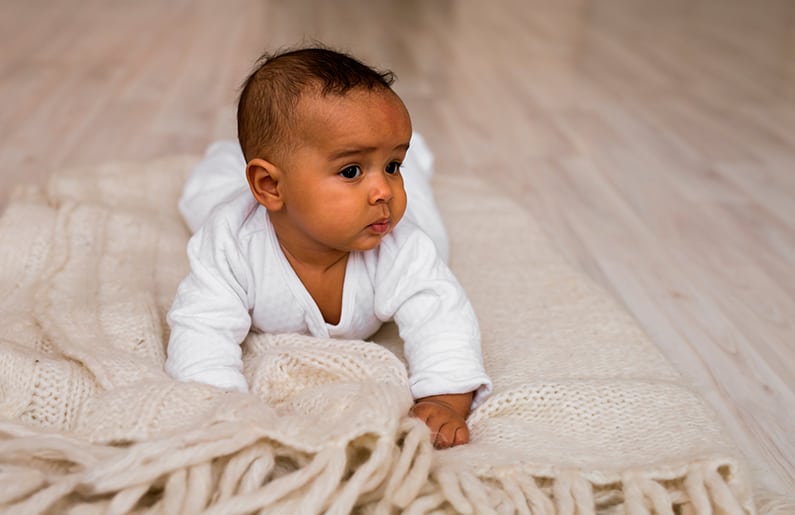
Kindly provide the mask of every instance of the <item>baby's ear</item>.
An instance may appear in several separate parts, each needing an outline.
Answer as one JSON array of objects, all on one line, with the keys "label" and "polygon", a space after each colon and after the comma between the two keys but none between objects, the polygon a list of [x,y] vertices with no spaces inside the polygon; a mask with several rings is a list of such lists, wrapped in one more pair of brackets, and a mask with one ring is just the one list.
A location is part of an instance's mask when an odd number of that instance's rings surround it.
[{"label": "baby's ear", "polygon": [[283,202],[278,185],[281,176],[281,172],[276,166],[269,162],[262,159],[256,158],[248,162],[246,169],[246,174],[250,189],[256,200],[270,211],[278,211],[283,206]]}]

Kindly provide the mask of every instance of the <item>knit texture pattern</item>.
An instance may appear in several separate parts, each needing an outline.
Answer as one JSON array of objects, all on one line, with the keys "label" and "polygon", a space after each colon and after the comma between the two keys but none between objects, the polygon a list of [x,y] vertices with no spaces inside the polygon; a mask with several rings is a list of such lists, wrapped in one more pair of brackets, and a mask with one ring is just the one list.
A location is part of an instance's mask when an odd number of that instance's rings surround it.
[{"label": "knit texture pattern", "polygon": [[526,213],[476,179],[435,177],[437,200],[451,232],[453,269],[468,292],[481,321],[485,365],[494,381],[494,394],[470,416],[471,443],[448,450],[433,450],[426,425],[408,416],[412,401],[397,331],[389,324],[369,342],[326,340],[304,336],[251,334],[244,344],[244,362],[251,393],[243,394],[170,379],[163,371],[168,330],[165,317],[178,283],[187,272],[185,248],[189,235],[176,210],[179,190],[196,157],[180,156],[158,160],[69,170],[56,174],[46,188],[19,189],[0,221],[0,434],[0,509],[5,513],[213,514],[274,513],[450,513],[738,515],[755,513],[746,465],[706,404],[687,386],[621,307],[558,256]]}]

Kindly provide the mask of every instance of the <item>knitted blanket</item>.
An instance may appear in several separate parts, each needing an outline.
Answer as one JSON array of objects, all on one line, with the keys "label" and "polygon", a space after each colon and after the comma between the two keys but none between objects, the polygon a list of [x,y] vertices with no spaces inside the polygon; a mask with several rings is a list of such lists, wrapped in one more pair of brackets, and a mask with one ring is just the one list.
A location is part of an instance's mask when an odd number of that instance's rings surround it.
[{"label": "knitted blanket", "polygon": [[433,450],[426,426],[406,415],[412,403],[396,330],[389,324],[369,342],[324,340],[298,335],[251,335],[244,344],[245,372],[253,391],[248,395],[172,381],[162,370],[168,328],[164,319],[177,285],[186,272],[185,246],[188,236],[175,208],[181,184],[195,158],[184,156],[143,163],[110,165],[57,173],[46,188],[18,191],[0,221],[0,438],[0,507],[6,513],[152,513],[167,514],[318,513],[488,513],[563,514],[755,514],[747,472],[738,452],[703,401],[688,388],[629,316],[588,280],[566,264],[523,211],[475,179],[436,177],[437,199],[450,231],[454,270],[468,292],[481,321],[485,364],[494,381],[494,394],[470,416],[471,443],[445,451]]}]

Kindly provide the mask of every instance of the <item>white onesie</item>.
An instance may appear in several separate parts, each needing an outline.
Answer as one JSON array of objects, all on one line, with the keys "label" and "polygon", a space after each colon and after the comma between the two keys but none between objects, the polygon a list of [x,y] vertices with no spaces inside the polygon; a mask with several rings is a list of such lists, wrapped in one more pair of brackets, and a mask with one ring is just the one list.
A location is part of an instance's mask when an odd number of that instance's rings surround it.
[{"label": "white onesie", "polygon": [[[345,272],[340,322],[329,325],[283,254],[265,208],[255,201],[245,181],[245,163],[237,142],[214,143],[189,179],[179,206],[192,230],[197,230],[187,246],[191,272],[181,283],[168,317],[171,330],[165,371],[178,380],[202,382],[224,388],[246,391],[248,386],[243,376],[240,344],[251,329],[271,333],[297,333],[344,339],[366,339],[386,321],[395,320],[404,343],[404,353],[408,362],[411,390],[414,397],[475,391],[474,407],[491,391],[491,382],[485,372],[480,349],[480,335],[477,320],[464,291],[445,263],[448,242],[430,190],[431,156],[423,142],[416,134],[401,170],[409,199],[406,215],[374,250],[350,253]],[[425,232],[435,235],[435,244]]]}]

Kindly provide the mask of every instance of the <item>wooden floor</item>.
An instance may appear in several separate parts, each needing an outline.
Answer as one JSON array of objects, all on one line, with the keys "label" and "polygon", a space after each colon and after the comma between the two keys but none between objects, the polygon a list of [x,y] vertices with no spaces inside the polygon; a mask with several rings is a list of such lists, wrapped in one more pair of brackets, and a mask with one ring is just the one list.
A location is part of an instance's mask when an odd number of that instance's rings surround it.
[{"label": "wooden floor", "polygon": [[779,493],[795,491],[795,0],[573,0],[557,1],[393,0],[291,1],[141,0],[134,2],[0,0],[0,207],[16,183],[42,181],[51,171],[70,165],[145,158],[180,152],[200,152],[210,140],[234,136],[233,110],[238,85],[261,50],[315,39],[350,50],[371,63],[394,69],[399,78],[397,87],[413,114],[415,127],[426,135],[437,154],[439,174],[475,174],[497,185],[539,219],[563,254],[622,301],[681,372],[702,392],[759,469],[759,480]]}]

